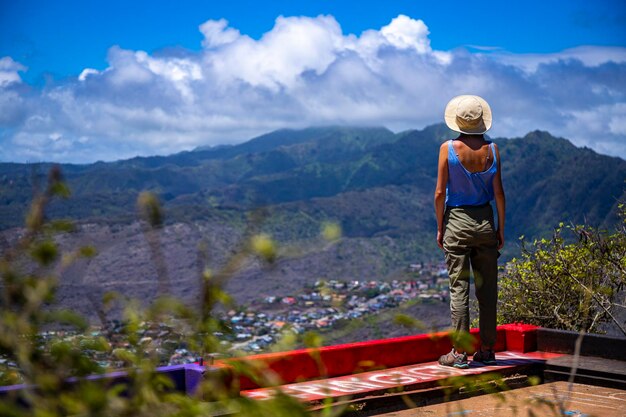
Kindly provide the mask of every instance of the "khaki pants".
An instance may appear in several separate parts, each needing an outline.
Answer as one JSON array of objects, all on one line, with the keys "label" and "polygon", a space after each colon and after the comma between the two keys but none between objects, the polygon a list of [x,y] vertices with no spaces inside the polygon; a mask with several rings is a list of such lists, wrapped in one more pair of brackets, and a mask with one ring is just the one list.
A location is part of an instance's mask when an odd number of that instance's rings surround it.
[{"label": "khaki pants", "polygon": [[447,207],[444,218],[444,234],[443,243],[447,267],[450,280],[450,304],[453,330],[469,332],[469,292],[470,268],[474,275],[475,291],[479,306],[479,319],[480,337],[482,345],[486,347],[493,347],[496,340],[497,269],[498,243],[494,225],[493,210],[489,204],[478,207]]}]

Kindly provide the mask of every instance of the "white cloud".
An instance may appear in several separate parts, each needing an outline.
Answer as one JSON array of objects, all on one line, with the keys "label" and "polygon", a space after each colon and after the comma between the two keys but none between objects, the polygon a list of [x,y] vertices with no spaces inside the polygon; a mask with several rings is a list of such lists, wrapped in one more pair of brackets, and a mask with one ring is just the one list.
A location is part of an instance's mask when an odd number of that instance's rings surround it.
[{"label": "white cloud", "polygon": [[[246,36],[233,37],[231,28],[226,27],[224,21],[219,22],[220,33],[211,32],[211,45],[215,44],[215,39],[229,38],[228,44],[221,44],[219,49],[205,51],[205,62],[207,69],[221,82],[230,83],[236,81],[242,81],[256,87],[264,87],[276,91],[284,87],[291,88],[299,81],[302,74],[307,71],[322,72],[337,58],[337,54],[343,49],[343,38],[339,24],[331,16],[320,16],[316,18],[300,17],[278,17],[272,30],[256,41]],[[205,27],[210,21],[200,26]]]},{"label": "white cloud", "polygon": [[626,136],[626,103],[620,103],[613,106],[611,113],[610,120],[608,123],[609,128],[611,133],[618,135]]},{"label": "white cloud", "polygon": [[23,65],[13,60],[11,57],[6,56],[1,58],[0,59],[0,87],[3,87],[13,83],[21,83],[21,78],[19,72],[26,71],[27,68]]},{"label": "white cloud", "polygon": [[578,46],[580,47],[570,48],[557,53],[537,54],[516,54],[508,53],[498,49],[489,53],[499,61],[499,62],[516,66],[528,72],[532,72],[536,71],[539,65],[555,63],[562,61],[574,60],[582,62],[585,66],[597,66],[608,62],[621,63],[626,62],[626,48],[614,47],[588,46]]},{"label": "white cloud", "polygon": [[[593,144],[595,149],[599,152],[626,157],[626,141],[623,140],[626,135],[626,103],[619,103],[610,105],[602,105],[592,109],[573,111],[566,116],[567,129],[572,132],[570,138],[575,145],[582,146],[589,146],[588,139],[588,135],[592,135],[596,139]],[[610,140],[613,138],[619,138],[622,140]],[[584,132],[582,135],[575,132]]]},{"label": "white cloud", "polygon": [[361,35],[345,34],[333,16],[278,17],[273,28],[257,40],[239,32],[224,20],[210,20],[199,26],[204,38],[200,52],[186,51],[172,55],[163,50],[156,54],[111,47],[108,54],[108,68],[102,71],[86,68],[76,79],[38,89],[23,84],[18,73],[27,69],[9,57],[0,59],[0,160],[21,161],[39,159],[79,162],[120,159],[138,155],[166,154],[203,145],[237,142],[274,129],[329,124],[384,125],[395,130],[417,128],[442,121],[443,109],[449,98],[462,93],[481,94],[491,103],[495,118],[492,136],[520,136],[532,130],[542,129],[605,153],[625,157],[626,111],[626,48],[579,47],[552,54],[511,54],[492,46],[440,51],[431,49],[428,26],[422,21],[401,15],[382,28],[366,30]]},{"label": "white cloud", "polygon": [[91,75],[95,75],[99,74],[99,71],[96,70],[91,68],[85,68],[81,73],[78,78],[79,81],[84,81],[88,78],[87,77]]},{"label": "white cloud", "polygon": [[404,15],[400,15],[394,18],[390,24],[381,28],[380,32],[389,43],[391,45],[399,49],[406,49],[413,48],[419,53],[426,53],[431,52],[430,41],[428,37],[429,31],[427,27],[422,20],[416,20]]},{"label": "white cloud", "polygon": [[217,21],[213,20],[209,20],[199,26],[199,30],[203,34],[205,38],[201,44],[206,48],[212,48],[231,43],[238,39],[241,36],[239,31],[232,28],[228,28],[228,23],[224,18]]}]

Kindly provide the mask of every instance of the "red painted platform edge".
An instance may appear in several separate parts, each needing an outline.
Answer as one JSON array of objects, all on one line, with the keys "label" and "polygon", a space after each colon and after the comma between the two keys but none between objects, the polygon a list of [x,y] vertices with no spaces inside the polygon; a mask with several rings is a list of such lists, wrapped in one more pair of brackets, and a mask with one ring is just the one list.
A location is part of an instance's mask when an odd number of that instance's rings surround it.
[{"label": "red painted platform edge", "polygon": [[[523,353],[519,352],[502,351],[497,354],[498,363],[494,365],[486,365],[479,363],[470,363],[469,369],[459,369],[439,366],[436,362],[428,362],[400,367],[316,380],[284,385],[278,388],[281,392],[298,398],[302,401],[309,403],[332,398],[336,400],[348,396],[352,399],[358,397],[402,391],[412,390],[438,386],[449,378],[495,373],[501,375],[528,371],[530,367],[543,363],[548,359],[563,355],[558,353],[534,352]],[[273,387],[241,391],[242,395],[261,400],[271,398],[275,392]]]},{"label": "red painted platform edge", "polygon": [[[448,352],[451,347],[449,332],[434,333],[360,342],[309,349],[254,355],[221,361],[220,365],[237,369],[245,369],[241,365],[246,363],[252,365],[248,370],[248,376],[240,375],[239,380],[240,390],[255,389],[260,386],[277,385],[303,381],[319,378],[325,378],[358,373],[371,370],[397,367],[412,364],[434,361],[441,355]],[[496,351],[509,350],[524,352],[536,350],[536,326],[521,324],[508,324],[497,327]],[[475,350],[479,345],[478,329],[473,329],[469,332],[476,337]]]},{"label": "red painted platform edge", "polygon": [[500,328],[504,328],[506,337],[506,349],[510,351],[515,351],[524,353],[538,350],[537,349],[537,332],[538,326],[520,323],[516,324],[506,324],[498,327]]}]

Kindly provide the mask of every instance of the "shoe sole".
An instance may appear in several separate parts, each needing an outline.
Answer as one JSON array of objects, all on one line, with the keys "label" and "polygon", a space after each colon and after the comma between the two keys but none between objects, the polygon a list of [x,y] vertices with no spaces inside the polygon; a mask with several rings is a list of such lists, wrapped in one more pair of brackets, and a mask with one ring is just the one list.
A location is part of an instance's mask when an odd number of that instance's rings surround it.
[{"label": "shoe sole", "polygon": [[468,363],[462,364],[445,364],[438,362],[439,365],[443,367],[452,367],[460,369],[465,369],[469,368],[469,364]]},{"label": "shoe sole", "polygon": [[472,362],[483,363],[481,364],[488,365],[497,365],[497,361],[488,361],[472,360]]}]

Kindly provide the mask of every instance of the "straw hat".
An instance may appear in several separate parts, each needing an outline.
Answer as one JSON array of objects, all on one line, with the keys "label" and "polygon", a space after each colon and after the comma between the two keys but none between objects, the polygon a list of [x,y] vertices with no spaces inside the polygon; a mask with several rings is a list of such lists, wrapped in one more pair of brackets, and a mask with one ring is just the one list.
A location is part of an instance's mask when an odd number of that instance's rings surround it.
[{"label": "straw hat", "polygon": [[492,113],[489,105],[483,98],[473,95],[460,95],[450,100],[446,107],[444,117],[446,123],[449,128],[457,132],[468,134],[482,134],[491,128],[492,122]]}]

